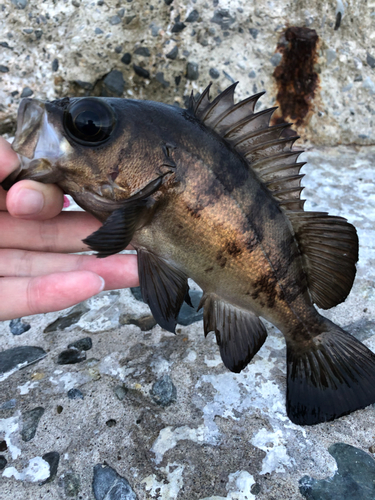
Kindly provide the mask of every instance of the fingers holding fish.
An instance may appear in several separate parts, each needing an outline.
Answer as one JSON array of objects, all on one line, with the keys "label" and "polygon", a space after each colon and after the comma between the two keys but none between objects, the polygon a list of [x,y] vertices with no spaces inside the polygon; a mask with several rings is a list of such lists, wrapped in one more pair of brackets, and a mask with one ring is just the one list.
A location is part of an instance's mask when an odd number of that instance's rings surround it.
[{"label": "fingers holding fish", "polygon": [[84,212],[62,212],[56,217],[50,220],[27,220],[14,218],[8,212],[0,212],[0,225],[2,236],[0,243],[0,248],[4,248],[21,249],[34,251],[55,252],[70,253],[86,251],[89,248],[81,241],[99,228],[101,224],[91,215]]},{"label": "fingers holding fish", "polygon": [[9,213],[14,217],[18,218],[40,220],[51,219],[57,216],[62,211],[64,200],[63,193],[60,188],[53,184],[43,184],[30,180],[23,180],[12,186],[8,192],[6,200],[6,207]]},{"label": "fingers holding fish", "polygon": [[8,175],[19,167],[20,163],[19,159],[16,153],[12,150],[11,146],[4,138],[0,137],[0,182],[4,180]]},{"label": "fingers holding fish", "polygon": [[[43,276],[62,272],[67,273],[86,271],[97,274],[103,278],[105,282],[105,289],[109,290],[139,286],[137,262],[137,256],[132,254],[122,255],[114,255],[103,259],[99,259],[92,255],[70,255],[55,253],[48,253],[9,249],[0,249],[0,276],[8,278],[19,278]],[[0,279],[0,288],[3,282]]]},{"label": "fingers holding fish", "polygon": [[29,278],[24,277],[20,278],[10,278],[4,277],[0,279],[0,302],[2,306],[0,310],[0,321],[13,319],[24,316],[55,311],[67,308],[87,299],[103,290],[105,284],[103,278],[93,272],[85,271],[77,271],[75,272],[61,272],[48,275]]}]

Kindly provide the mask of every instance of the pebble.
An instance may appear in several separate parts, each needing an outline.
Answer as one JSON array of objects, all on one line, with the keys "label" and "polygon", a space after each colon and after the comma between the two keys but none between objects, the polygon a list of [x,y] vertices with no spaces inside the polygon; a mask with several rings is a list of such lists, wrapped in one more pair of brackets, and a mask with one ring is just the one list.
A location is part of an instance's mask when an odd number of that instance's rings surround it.
[{"label": "pebble", "polygon": [[113,427],[116,426],[117,423],[115,419],[110,419],[106,421],[106,425],[109,427]]},{"label": "pebble", "polygon": [[23,31],[25,34],[32,34],[34,30],[32,29],[34,28],[24,28]]},{"label": "pebble", "polygon": [[134,64],[133,63],[133,68],[136,74],[141,77],[145,78],[149,78],[150,76],[150,75],[149,71],[141,67]]},{"label": "pebble", "polygon": [[179,33],[183,31],[186,27],[186,25],[182,22],[179,21],[175,23],[172,28],[172,33]]},{"label": "pebble", "polygon": [[37,40],[41,38],[43,34],[43,31],[39,29],[40,30],[35,30],[35,36]]},{"label": "pebble", "polygon": [[126,53],[122,56],[121,61],[121,62],[127,65],[129,65],[131,61],[131,55],[130,53]]},{"label": "pebble", "polygon": [[50,468],[50,473],[49,477],[40,484],[41,485],[52,482],[55,478],[57,474],[58,467],[60,456],[58,452],[47,452],[41,457],[49,464]]},{"label": "pebble", "polygon": [[150,50],[146,47],[139,47],[134,50],[134,54],[140,55],[146,57],[150,57]]},{"label": "pebble", "polygon": [[167,58],[173,60],[175,60],[178,54],[178,47],[176,44],[173,49],[168,53],[166,55]]},{"label": "pebble", "polygon": [[209,74],[211,77],[211,78],[215,79],[219,78],[220,74],[220,72],[215,68],[210,68],[209,73]]},{"label": "pebble", "polygon": [[2,452],[7,451],[8,447],[6,442],[7,441],[4,440],[0,441],[0,452]]},{"label": "pebble", "polygon": [[11,409],[16,407],[17,401],[16,399],[10,399],[10,400],[5,402],[0,406],[0,410],[4,410]]},{"label": "pebble", "polygon": [[[32,89],[30,87],[26,87],[22,90],[20,98],[25,98],[30,97],[34,93]],[[30,325],[29,326],[30,328]]]},{"label": "pebble", "polygon": [[83,394],[79,389],[73,388],[67,392],[68,398],[72,400],[79,399],[84,399],[84,395]]},{"label": "pebble", "polygon": [[115,51],[118,55],[119,54],[122,52],[122,46],[117,46],[115,47]]},{"label": "pebble", "polygon": [[[64,317],[58,318],[55,322],[50,325],[52,325],[58,322],[59,320],[62,323],[58,323],[58,328],[56,329],[63,329],[68,327],[77,322],[80,317],[79,315],[75,316],[75,315],[72,310],[70,314]],[[80,87],[86,90],[91,90],[95,87],[92,83],[84,81],[79,80],[75,80],[75,83]],[[71,313],[72,315],[70,320],[72,320],[70,324],[67,324],[70,322],[64,323],[64,319],[70,318]],[[86,308],[84,312],[80,313],[82,315],[90,309]],[[62,325],[67,325],[65,326],[60,326]]]},{"label": "pebble", "polygon": [[95,27],[95,34],[103,34],[104,32],[104,31],[97,27],[96,29]]},{"label": "pebble", "polygon": [[[22,334],[29,330],[31,328],[30,324],[22,322],[22,318],[16,318],[18,319],[11,320],[9,324],[10,330],[12,334],[17,336]],[[22,95],[24,93],[22,93],[20,98],[24,97],[28,97],[28,95]],[[33,92],[31,91],[31,94],[29,94],[30,96]]]},{"label": "pebble", "polygon": [[58,70],[59,66],[59,62],[57,58],[55,58],[52,63],[52,71],[55,72]]},{"label": "pebble", "polygon": [[373,69],[375,69],[375,57],[374,57],[367,52],[366,61],[369,66]]},{"label": "pebble", "polygon": [[61,476],[59,483],[64,489],[65,495],[68,497],[73,498],[77,497],[78,494],[80,490],[80,477],[72,472],[66,472],[62,478]]},{"label": "pebble", "polygon": [[125,83],[123,75],[120,71],[116,70],[112,70],[111,72],[107,74],[103,81],[105,87],[110,93],[120,97],[123,93],[125,88]]},{"label": "pebble", "polygon": [[94,474],[92,486],[95,498],[95,500],[138,500],[128,481],[117,473],[114,469],[106,465],[99,464],[94,467]]},{"label": "pebble", "polygon": [[12,370],[20,365],[23,365],[22,368],[29,365],[41,360],[46,356],[46,352],[42,348],[38,347],[30,346],[19,346],[17,347],[11,348],[4,351],[0,352],[0,375],[8,372]]},{"label": "pebble", "polygon": [[274,54],[273,55],[270,59],[271,64],[275,67],[278,66],[282,59],[282,54],[278,52]]},{"label": "pebble", "polygon": [[249,72],[248,76],[251,78],[255,78],[256,76],[256,72],[253,70]]},{"label": "pebble", "polygon": [[188,80],[197,80],[199,77],[199,67],[197,63],[193,62],[188,62],[187,65],[186,76]]},{"label": "pebble", "polygon": [[163,407],[168,406],[176,401],[177,397],[177,390],[170,376],[166,374],[160,379],[155,382],[152,387],[151,392],[151,396],[155,403]]},{"label": "pebble", "polygon": [[139,287],[131,287],[130,289],[133,296],[136,300],[143,302],[142,294],[141,292],[141,288]]},{"label": "pebble", "polygon": [[91,349],[92,347],[92,339],[89,337],[84,337],[68,345],[68,349],[73,348],[80,350],[87,351]]},{"label": "pebble", "polygon": [[63,351],[59,354],[56,362],[61,365],[74,364],[79,363],[85,360],[86,359],[86,355],[84,351],[81,351],[77,349],[68,349]]},{"label": "pebble", "polygon": [[215,23],[220,25],[222,29],[228,29],[235,21],[236,20],[232,17],[227,9],[218,9],[214,11],[214,15],[212,19],[211,20],[212,23]]},{"label": "pebble", "polygon": [[117,15],[110,17],[109,19],[109,23],[112,25],[116,25],[121,23],[121,17]]},{"label": "pebble", "polygon": [[27,4],[27,0],[11,0],[11,3],[15,5],[18,9],[25,9],[25,8]]},{"label": "pebble", "polygon": [[125,325],[129,324],[137,326],[142,330],[140,331],[150,331],[157,323],[153,316],[152,315],[148,315],[140,317],[141,318],[136,318],[131,315],[127,314],[124,314],[120,316],[119,321],[120,325]]},{"label": "pebble", "polygon": [[9,68],[7,66],[1,65],[0,66],[0,71],[1,73],[5,73],[9,72]]},{"label": "pebble", "polygon": [[23,413],[22,412],[23,425],[21,435],[23,441],[28,442],[34,438],[39,422],[41,418],[45,411],[43,407],[37,407]]},{"label": "pebble", "polygon": [[199,18],[199,13],[195,8],[194,11],[193,9],[185,20],[185,22],[191,22],[189,23],[196,22]]},{"label": "pebble", "polygon": [[255,28],[249,28],[249,31],[251,35],[254,39],[256,39],[259,33],[259,30]]},{"label": "pebble", "polygon": [[6,459],[4,456],[0,455],[0,470],[3,470],[7,464],[7,460]]},{"label": "pebble", "polygon": [[375,498],[375,460],[369,455],[363,451],[357,448],[344,443],[335,443],[328,450],[330,454],[334,457],[337,463],[337,471],[333,477],[326,480],[317,480],[308,476],[303,476],[299,482],[301,494],[307,499],[320,500],[341,500],[345,498],[360,500],[367,500]]},{"label": "pebble", "polygon": [[167,5],[171,5],[173,1],[174,0],[164,0],[165,4]]},{"label": "pebble", "polygon": [[162,72],[157,72],[155,76],[155,79],[161,84],[163,88],[168,88],[170,84],[169,82],[164,79],[164,73]]},{"label": "pebble", "polygon": [[119,385],[114,388],[114,392],[116,396],[120,401],[124,400],[125,397],[128,391],[127,390],[124,386]]},{"label": "pebble", "polygon": [[203,308],[199,312],[196,310],[198,307],[202,296],[202,292],[193,290],[190,290],[189,293],[191,301],[193,307],[184,302],[180,310],[177,321],[179,325],[187,326],[203,319]]}]

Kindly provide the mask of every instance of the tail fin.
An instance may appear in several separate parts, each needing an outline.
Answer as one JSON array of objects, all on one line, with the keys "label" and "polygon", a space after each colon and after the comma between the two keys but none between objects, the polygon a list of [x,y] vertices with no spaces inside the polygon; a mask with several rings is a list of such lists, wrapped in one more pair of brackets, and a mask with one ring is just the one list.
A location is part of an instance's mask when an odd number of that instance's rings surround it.
[{"label": "tail fin", "polygon": [[288,342],[287,349],[287,412],[291,421],[300,425],[311,425],[332,420],[363,408],[375,402],[375,354],[355,338],[330,321],[325,319],[323,324],[324,331],[312,340],[311,349],[296,347]]}]

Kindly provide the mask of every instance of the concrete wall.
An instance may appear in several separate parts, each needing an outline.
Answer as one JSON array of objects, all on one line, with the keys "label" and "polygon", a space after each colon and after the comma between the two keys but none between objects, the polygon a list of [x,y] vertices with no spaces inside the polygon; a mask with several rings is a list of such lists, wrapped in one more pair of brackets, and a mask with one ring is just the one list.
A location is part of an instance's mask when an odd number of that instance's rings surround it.
[{"label": "concrete wall", "polygon": [[[0,133],[7,134],[14,130],[16,113],[21,95],[50,100],[69,95],[106,95],[158,100],[183,106],[190,91],[201,92],[209,82],[213,82],[212,96],[238,79],[238,99],[263,90],[268,92],[261,100],[259,109],[282,103],[280,115],[299,123],[298,131],[306,141],[318,145],[355,144],[363,145],[375,143],[375,0],[324,1],[290,0],[275,1],[213,0],[132,0],[123,1],[107,0],[6,0],[0,7]],[[278,87],[274,75],[278,76]]]}]

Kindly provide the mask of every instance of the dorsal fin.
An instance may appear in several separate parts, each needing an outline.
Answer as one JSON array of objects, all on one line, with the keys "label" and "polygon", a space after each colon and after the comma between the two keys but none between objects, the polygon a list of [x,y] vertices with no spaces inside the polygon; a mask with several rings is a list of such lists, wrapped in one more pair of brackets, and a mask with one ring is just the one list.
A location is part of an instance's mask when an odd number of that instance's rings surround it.
[{"label": "dorsal fin", "polygon": [[282,138],[283,131],[291,124],[284,123],[274,126],[269,125],[271,117],[276,108],[265,109],[257,113],[253,112],[259,97],[264,93],[258,93],[234,105],[234,93],[237,83],[234,83],[220,94],[211,102],[209,98],[209,85],[197,101],[191,96],[189,110],[209,128],[213,130],[240,153],[271,193],[290,220],[303,257],[305,270],[308,276],[309,286],[314,302],[320,307],[329,308],[343,301],[351,288],[355,274],[355,264],[358,258],[358,243],[355,228],[344,219],[337,217],[331,217],[324,213],[303,212],[304,202],[300,197],[302,191],[300,170],[304,163],[296,161],[303,151],[292,150],[293,144],[298,138],[297,134]]}]

